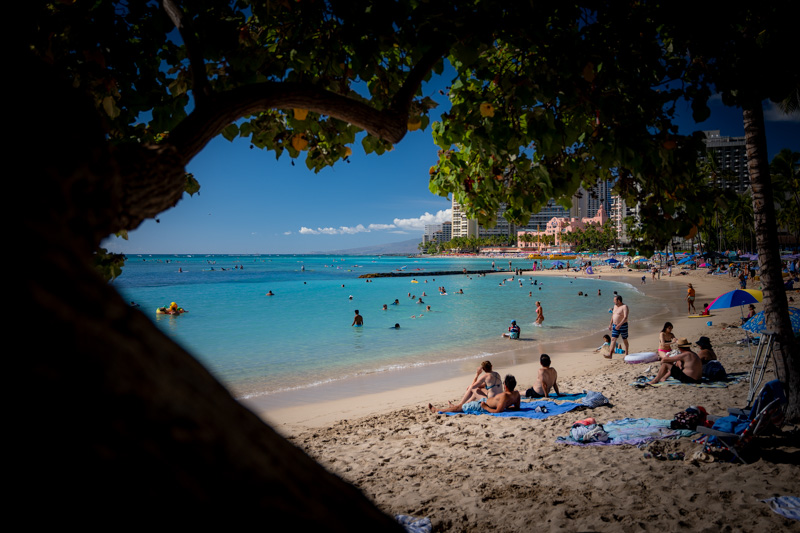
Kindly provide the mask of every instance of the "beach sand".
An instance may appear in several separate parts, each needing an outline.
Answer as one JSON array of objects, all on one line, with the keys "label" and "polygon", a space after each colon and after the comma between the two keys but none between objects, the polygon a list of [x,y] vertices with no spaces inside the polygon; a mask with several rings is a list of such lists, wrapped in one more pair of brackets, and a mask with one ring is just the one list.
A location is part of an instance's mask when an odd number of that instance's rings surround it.
[{"label": "beach sand", "polygon": [[[627,365],[619,355],[609,361],[591,350],[600,344],[601,332],[556,346],[533,343],[492,359],[497,372],[515,374],[521,391],[530,386],[538,368],[538,353],[550,353],[562,392],[601,391],[612,405],[538,420],[462,415],[450,417],[427,410],[428,401],[440,407],[459,399],[475,372],[447,379],[382,392],[330,399],[321,394],[306,405],[275,409],[249,404],[251,409],[332,472],[358,487],[386,513],[430,517],[436,531],[563,529],[567,531],[665,531],[687,528],[697,531],[759,531],[765,528],[800,532],[800,523],[780,517],[759,500],[782,495],[800,496],[800,453],[797,427],[784,428],[784,434],[760,439],[761,457],[751,465],[646,459],[642,450],[633,446],[580,447],[555,443],[556,437],[567,435],[574,421],[590,416],[602,423],[629,417],[670,419],[690,405],[702,405],[709,413],[723,415],[728,407],[745,405],[748,392],[747,381],[721,388],[674,386],[635,388],[629,384],[649,369],[651,376],[657,369],[657,364]],[[735,279],[694,271],[685,276],[666,277],[640,285],[641,272],[612,272],[601,267],[598,273],[605,279],[625,280],[664,304],[664,312],[639,320],[632,308],[630,324],[631,352],[656,351],[658,334],[665,321],[673,322],[675,335],[694,342],[702,335],[709,337],[727,372],[749,371],[752,360],[747,348],[734,344],[745,335],[741,329],[724,329],[727,324],[739,324],[740,308],[716,311],[709,319],[689,319],[686,312],[686,284],[692,282],[697,292],[696,307],[737,286]],[[649,446],[650,452],[684,452],[687,458],[703,446],[687,438],[657,441]],[[537,276],[564,276],[564,272],[547,272]],[[775,377],[771,365],[764,381]]]}]

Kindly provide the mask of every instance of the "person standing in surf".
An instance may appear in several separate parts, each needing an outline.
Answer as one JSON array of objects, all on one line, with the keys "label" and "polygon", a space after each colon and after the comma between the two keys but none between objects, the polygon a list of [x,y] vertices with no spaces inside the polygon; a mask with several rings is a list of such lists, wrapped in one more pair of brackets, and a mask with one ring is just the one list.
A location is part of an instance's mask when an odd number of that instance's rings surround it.
[{"label": "person standing in surf", "polygon": [[612,311],[612,319],[609,327],[612,339],[608,355],[604,357],[610,359],[615,352],[617,340],[621,335],[625,348],[625,355],[629,354],[628,331],[628,324],[629,310],[628,306],[624,304],[621,295],[616,295],[614,301],[615,305]]},{"label": "person standing in surf", "polygon": [[535,325],[541,326],[544,319],[543,313],[543,309],[540,301],[536,301],[536,309],[537,317],[535,321]]}]

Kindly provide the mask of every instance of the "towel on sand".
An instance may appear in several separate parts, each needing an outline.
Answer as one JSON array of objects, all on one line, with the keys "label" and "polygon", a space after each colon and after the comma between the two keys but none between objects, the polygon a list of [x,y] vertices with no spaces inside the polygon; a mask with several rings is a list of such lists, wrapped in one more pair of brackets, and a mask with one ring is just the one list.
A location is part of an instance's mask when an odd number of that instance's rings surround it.
[{"label": "towel on sand", "polygon": [[792,496],[781,496],[779,497],[769,498],[761,501],[768,503],[773,511],[788,519],[800,520],[800,497]]},{"label": "towel on sand", "polygon": [[586,446],[615,445],[620,445],[624,444],[637,445],[654,440],[669,438],[689,436],[693,434],[693,430],[673,430],[669,428],[671,420],[666,420],[647,418],[635,419],[627,418],[602,424],[609,437],[608,442],[597,442],[585,443],[574,440],[571,436],[557,438],[556,443]]},{"label": "towel on sand", "polygon": [[550,397],[546,398],[527,398],[523,397],[523,401],[575,401],[585,397],[587,392],[582,393],[562,393],[555,396],[551,395]]},{"label": "towel on sand", "polygon": [[[560,404],[550,401],[537,401],[535,402],[521,402],[521,409],[518,411],[505,411],[501,413],[491,413],[485,410],[482,414],[500,417],[518,417],[534,419],[544,419],[568,412],[582,406],[577,403],[564,403]],[[456,412],[454,413],[443,413],[449,415],[462,415],[466,413]]]},{"label": "towel on sand", "polygon": [[[671,377],[664,381],[653,385],[655,387],[659,387],[669,385],[682,385],[703,388],[725,388],[730,384],[734,384],[738,383],[747,377],[750,373],[746,372],[739,372],[737,373],[728,373],[728,379],[725,381],[709,381],[704,378],[702,382],[698,384],[684,383],[677,380]],[[649,378],[642,376],[632,383],[629,384],[632,386],[641,387],[645,382],[653,378]]]}]

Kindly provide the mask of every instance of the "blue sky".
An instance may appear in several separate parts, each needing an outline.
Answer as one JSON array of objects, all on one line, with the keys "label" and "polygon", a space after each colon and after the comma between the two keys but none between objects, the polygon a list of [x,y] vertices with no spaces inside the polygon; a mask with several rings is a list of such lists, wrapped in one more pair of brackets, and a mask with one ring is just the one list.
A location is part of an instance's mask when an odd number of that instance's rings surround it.
[{"label": "blue sky", "polygon": [[[429,168],[436,162],[437,152],[429,129],[410,133],[392,151],[380,156],[365,154],[359,143],[354,144],[350,163],[339,163],[316,174],[306,168],[304,159],[299,158],[293,167],[287,153],[277,162],[274,153],[250,148],[247,140],[239,139],[231,143],[218,136],[187,166],[201,184],[201,193],[192,197],[186,195],[177,206],[161,214],[158,222],[149,220],[130,233],[127,241],[112,236],[103,245],[111,251],[129,254],[164,253],[198,254],[203,253],[233,254],[306,253],[384,244],[421,237],[424,224],[449,219],[450,202],[428,191]],[[718,99],[711,102],[712,116],[700,125],[688,119],[680,123],[682,134],[697,130],[720,130],[723,136],[744,136],[740,109],[724,107]],[[765,107],[770,159],[784,147],[800,152],[800,116],[778,121],[769,104]],[[429,88],[426,93],[442,104],[431,113],[432,118],[447,110],[446,98]],[[691,116],[688,105],[683,116]]]}]

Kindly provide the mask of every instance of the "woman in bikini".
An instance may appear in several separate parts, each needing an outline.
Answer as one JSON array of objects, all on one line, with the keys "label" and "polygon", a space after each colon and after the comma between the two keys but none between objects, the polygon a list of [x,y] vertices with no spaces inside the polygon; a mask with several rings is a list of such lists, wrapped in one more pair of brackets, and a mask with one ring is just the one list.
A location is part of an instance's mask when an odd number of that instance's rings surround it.
[{"label": "woman in bikini", "polygon": [[659,342],[658,355],[660,360],[667,356],[670,351],[672,351],[671,344],[675,342],[676,337],[672,332],[673,326],[670,322],[666,322],[659,336]]},{"label": "woman in bikini", "polygon": [[503,392],[503,382],[500,375],[496,372],[492,372],[492,363],[484,360],[478,368],[474,379],[472,383],[467,389],[464,395],[458,405],[462,405],[467,402],[472,401],[479,401],[482,399],[490,398]]}]

